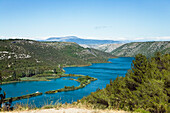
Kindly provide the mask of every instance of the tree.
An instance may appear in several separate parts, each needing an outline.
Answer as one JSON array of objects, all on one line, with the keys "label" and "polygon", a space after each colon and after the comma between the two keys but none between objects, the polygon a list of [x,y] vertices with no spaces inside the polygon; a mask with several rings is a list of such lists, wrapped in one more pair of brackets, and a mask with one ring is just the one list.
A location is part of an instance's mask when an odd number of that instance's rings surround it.
[{"label": "tree", "polygon": [[55,67],[53,71],[56,75],[57,73],[56,68]]},{"label": "tree", "polygon": [[131,77],[137,82],[142,83],[142,80],[146,77],[145,74],[145,72],[146,74],[149,69],[148,68],[148,61],[146,57],[147,56],[141,55],[143,54],[139,54],[137,55],[136,56],[134,61],[133,59],[132,72],[134,73],[131,73]]},{"label": "tree", "polygon": [[23,78],[24,76],[25,78],[26,74],[23,70],[22,75]]},{"label": "tree", "polygon": [[14,81],[15,79],[16,81],[16,71],[14,71],[12,75]]}]

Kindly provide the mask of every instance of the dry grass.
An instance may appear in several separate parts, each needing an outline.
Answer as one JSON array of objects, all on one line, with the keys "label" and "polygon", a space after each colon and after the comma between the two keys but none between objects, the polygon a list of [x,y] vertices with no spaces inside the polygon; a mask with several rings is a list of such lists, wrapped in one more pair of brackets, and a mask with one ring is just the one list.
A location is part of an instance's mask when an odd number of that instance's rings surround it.
[{"label": "dry grass", "polygon": [[119,110],[115,110],[105,109],[104,110],[98,109],[94,109],[92,105],[88,104],[83,104],[75,102],[71,103],[73,104],[64,103],[66,104],[61,104],[59,103],[55,105],[46,105],[41,108],[35,108],[37,107],[30,109],[32,108],[27,107],[29,106],[17,105],[14,107],[17,108],[13,111],[5,112],[3,113],[127,113],[129,112]]}]

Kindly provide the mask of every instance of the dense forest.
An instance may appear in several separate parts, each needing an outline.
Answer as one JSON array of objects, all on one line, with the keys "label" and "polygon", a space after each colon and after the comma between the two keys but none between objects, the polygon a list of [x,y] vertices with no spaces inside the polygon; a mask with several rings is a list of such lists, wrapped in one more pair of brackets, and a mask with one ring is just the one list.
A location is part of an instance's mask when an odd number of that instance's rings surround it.
[{"label": "dense forest", "polygon": [[135,59],[132,64],[131,70],[129,70],[125,77],[118,77],[113,82],[111,79],[110,84],[107,84],[106,88],[102,89],[98,89],[96,92],[92,92],[88,97],[85,97],[79,101],[82,103],[91,104],[93,107],[98,108],[102,108],[119,109],[142,112],[152,112],[157,113],[170,112],[170,54],[160,55],[162,54],[158,53],[153,58],[147,59],[145,55],[140,54],[136,55]]}]

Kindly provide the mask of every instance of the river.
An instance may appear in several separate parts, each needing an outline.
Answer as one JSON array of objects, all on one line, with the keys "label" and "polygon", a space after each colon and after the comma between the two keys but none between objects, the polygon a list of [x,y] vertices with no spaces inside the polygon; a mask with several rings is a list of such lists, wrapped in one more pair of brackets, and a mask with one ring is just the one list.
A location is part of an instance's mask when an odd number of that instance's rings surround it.
[{"label": "river", "polygon": [[[95,90],[99,88],[101,89],[106,87],[106,84],[109,84],[111,78],[113,80],[118,76],[124,76],[131,67],[132,60],[134,60],[134,58],[130,57],[120,57],[118,58],[109,59],[108,61],[112,62],[110,63],[94,63],[90,66],[78,67],[68,67],[64,68],[66,74],[79,74],[86,75],[97,78],[98,80],[92,82],[84,88],[73,91],[63,92],[58,93],[54,94],[44,94],[40,96],[34,97],[13,102],[13,104],[20,103],[27,104],[35,106],[40,107],[46,104],[53,104],[59,102],[63,103],[68,102],[66,103],[71,103],[88,95],[92,92],[97,91]],[[2,89],[6,92],[7,99],[9,97],[13,97],[34,93],[38,91],[43,93],[50,90],[54,90],[62,88],[65,86],[73,86],[71,85],[78,86],[79,84],[77,81],[69,80],[70,77],[63,77],[65,78],[54,79],[50,81],[34,81],[24,82],[5,84],[1,85]]]}]

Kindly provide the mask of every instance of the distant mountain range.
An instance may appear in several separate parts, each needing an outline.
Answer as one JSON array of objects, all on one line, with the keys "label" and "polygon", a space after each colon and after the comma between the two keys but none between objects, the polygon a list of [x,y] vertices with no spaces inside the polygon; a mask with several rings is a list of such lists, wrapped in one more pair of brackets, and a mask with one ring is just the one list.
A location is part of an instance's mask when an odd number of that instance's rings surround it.
[{"label": "distant mountain range", "polygon": [[85,39],[79,38],[75,36],[68,36],[64,37],[51,37],[45,40],[38,40],[41,41],[50,41],[55,42],[53,41],[58,42],[74,42],[78,44],[88,44],[86,45],[91,44],[106,44],[119,43],[123,43],[120,41],[108,40],[104,40],[90,39]]},{"label": "distant mountain range", "polygon": [[117,44],[116,43],[112,44],[97,44],[91,45],[79,44],[82,46],[86,48],[92,48],[100,50],[106,52],[111,53],[113,55],[123,57],[135,57],[135,55],[139,54],[139,53],[144,55],[148,57],[155,56],[153,55],[157,52],[162,52],[160,53],[165,54],[169,53],[170,55],[170,41],[154,41],[152,42],[136,42]]},{"label": "distant mountain range", "polygon": [[164,54],[166,53],[170,53],[170,41],[148,41],[140,40],[136,42],[134,41],[123,41],[105,40],[89,39],[85,39],[79,38],[75,36],[68,36],[64,37],[51,37],[43,41],[56,42],[74,42],[80,45],[85,48],[92,48],[100,50],[106,52],[113,54],[111,55],[126,57],[134,57],[135,55],[140,53],[143,54],[148,57],[153,56],[155,52],[159,51],[160,52]]}]

